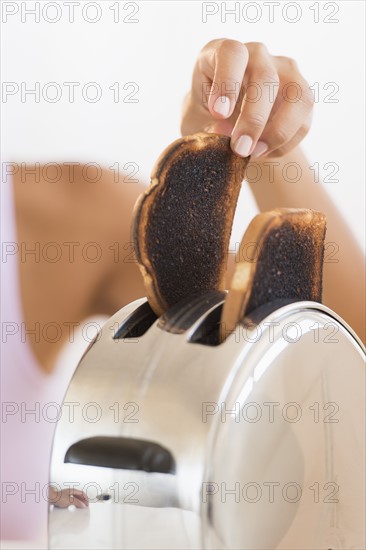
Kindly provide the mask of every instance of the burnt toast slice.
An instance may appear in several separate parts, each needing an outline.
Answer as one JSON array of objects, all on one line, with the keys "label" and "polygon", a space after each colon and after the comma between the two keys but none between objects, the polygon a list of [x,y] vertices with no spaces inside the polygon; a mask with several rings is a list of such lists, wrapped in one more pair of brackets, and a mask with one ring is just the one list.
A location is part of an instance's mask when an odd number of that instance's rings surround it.
[{"label": "burnt toast slice", "polygon": [[161,315],[173,305],[181,300],[197,293],[212,290],[224,290],[228,248],[235,208],[249,158],[243,158],[234,154],[230,147],[230,138],[219,134],[199,133],[176,140],[164,150],[153,169],[150,186],[139,198],[134,209],[132,230],[136,257],[144,280],[146,295],[152,308],[157,315]]},{"label": "burnt toast slice", "polygon": [[322,280],[326,219],[324,214],[310,209],[294,209],[280,208],[256,216],[249,225],[242,239],[236,258],[236,265],[230,288],[223,307],[220,324],[220,341],[224,340],[247,315],[262,305],[281,299],[293,301],[306,300],[321,302],[322,296]]}]

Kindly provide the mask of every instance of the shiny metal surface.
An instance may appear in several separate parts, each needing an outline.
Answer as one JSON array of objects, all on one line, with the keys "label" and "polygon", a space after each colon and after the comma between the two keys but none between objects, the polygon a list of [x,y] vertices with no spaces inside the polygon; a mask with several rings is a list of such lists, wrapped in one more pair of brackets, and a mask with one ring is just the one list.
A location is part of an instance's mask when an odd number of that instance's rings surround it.
[{"label": "shiny metal surface", "polygon": [[[92,501],[89,510],[62,510],[50,506],[49,529],[50,548],[155,548],[328,549],[365,548],[365,374],[364,353],[358,339],[341,319],[326,307],[313,302],[296,302],[267,312],[258,324],[239,327],[220,345],[201,344],[198,340],[214,342],[215,325],[224,295],[209,295],[205,304],[182,304],[182,311],[164,322],[147,313],[145,298],[129,304],[110,319],[81,361],[66,394],[62,414],[57,426],[51,462],[50,482],[63,489],[70,482],[87,492]],[[121,459],[121,467],[103,467],[103,460],[110,464],[115,438],[106,452],[95,443],[95,453],[85,450],[80,455],[82,464],[64,462],[66,454],[75,443],[100,436],[118,438],[118,454],[124,444],[130,460]],[[159,471],[166,450],[175,465],[166,474]],[[174,330],[180,318],[184,319],[184,329]],[[139,336],[138,323],[147,331]],[[129,324],[133,327],[132,338],[128,338]],[[159,447],[149,448],[150,441]]]}]

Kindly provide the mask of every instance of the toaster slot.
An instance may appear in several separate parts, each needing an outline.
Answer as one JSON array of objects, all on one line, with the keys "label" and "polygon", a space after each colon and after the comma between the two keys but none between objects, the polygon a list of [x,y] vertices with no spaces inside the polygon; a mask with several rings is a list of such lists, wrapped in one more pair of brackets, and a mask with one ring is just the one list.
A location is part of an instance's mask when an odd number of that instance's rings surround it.
[{"label": "toaster slot", "polygon": [[169,474],[175,474],[175,461],[169,450],[154,442],[145,440],[123,437],[116,437],[96,436],[78,441],[69,448],[65,455],[64,462],[82,465],[88,465],[118,469],[133,470]]},{"label": "toaster slot", "polygon": [[[192,343],[197,343],[210,346],[216,346],[220,344],[220,327],[223,304],[221,304],[209,313],[193,334],[189,340]],[[241,325],[248,328],[260,324],[265,318],[276,310],[295,301],[292,299],[279,299],[263,305],[256,309],[241,320]]]},{"label": "toaster slot", "polygon": [[240,322],[242,326],[247,327],[255,326],[260,324],[267,316],[271,314],[278,309],[296,301],[301,301],[300,299],[288,298],[289,299],[281,298],[264,304],[260,306],[252,311],[248,312],[245,316]]},{"label": "toaster slot", "polygon": [[192,343],[197,343],[210,346],[216,346],[220,344],[219,336],[220,330],[220,321],[222,312],[223,304],[221,304],[209,313],[204,320],[195,331],[189,340]]},{"label": "toaster slot", "polygon": [[137,307],[125,320],[112,338],[116,340],[121,339],[128,339],[137,338],[143,336],[154,323],[157,319],[157,317],[147,301]]},{"label": "toaster slot", "polygon": [[193,324],[199,320],[209,309],[213,308],[218,304],[223,303],[226,295],[224,291],[211,290],[203,293],[199,292],[183,299],[174,305],[160,317],[157,326],[165,331],[175,334],[182,334],[191,328]]}]

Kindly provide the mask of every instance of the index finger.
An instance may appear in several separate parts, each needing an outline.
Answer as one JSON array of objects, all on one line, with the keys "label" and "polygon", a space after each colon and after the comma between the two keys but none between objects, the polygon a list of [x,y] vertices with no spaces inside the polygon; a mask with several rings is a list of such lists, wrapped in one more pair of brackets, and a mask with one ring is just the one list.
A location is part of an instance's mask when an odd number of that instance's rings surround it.
[{"label": "index finger", "polygon": [[[249,57],[248,51],[245,45],[238,41],[227,39],[219,39],[208,43],[203,49],[198,64],[201,74],[202,96],[207,102],[207,107],[211,115],[216,119],[220,120],[229,118],[232,114],[240,94],[242,84]],[[208,88],[204,92],[204,84]]]}]

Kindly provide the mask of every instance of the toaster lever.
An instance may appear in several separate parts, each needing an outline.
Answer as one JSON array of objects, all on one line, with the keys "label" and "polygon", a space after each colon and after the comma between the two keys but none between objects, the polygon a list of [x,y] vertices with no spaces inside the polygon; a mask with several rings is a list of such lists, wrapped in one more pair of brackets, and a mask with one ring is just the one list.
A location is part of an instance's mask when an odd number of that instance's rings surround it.
[{"label": "toaster lever", "polygon": [[145,440],[140,440],[124,437],[115,437],[98,436],[84,439],[83,439],[70,446],[65,455],[64,462],[77,464],[129,470],[138,470],[148,472],[171,474],[175,474],[175,461],[170,451],[156,443]]}]

